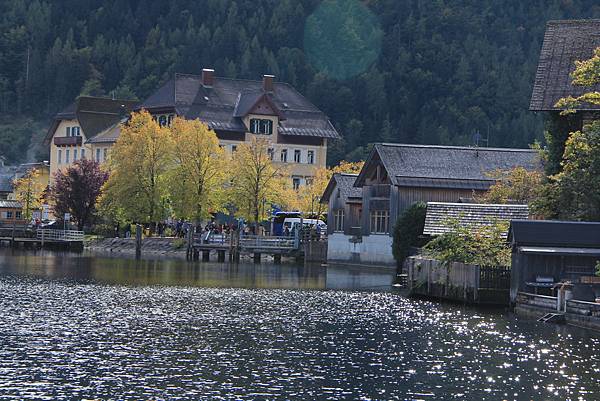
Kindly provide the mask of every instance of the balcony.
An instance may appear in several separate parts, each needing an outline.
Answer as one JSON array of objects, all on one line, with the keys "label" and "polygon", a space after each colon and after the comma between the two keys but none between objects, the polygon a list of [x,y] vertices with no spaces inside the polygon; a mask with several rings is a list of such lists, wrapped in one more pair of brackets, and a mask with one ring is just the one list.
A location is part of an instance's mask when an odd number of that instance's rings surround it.
[{"label": "balcony", "polygon": [[380,198],[389,199],[390,195],[390,185],[374,185],[370,186],[370,197],[373,198]]},{"label": "balcony", "polygon": [[57,146],[78,146],[82,144],[82,137],[80,136],[73,136],[69,137],[54,137],[54,144]]}]

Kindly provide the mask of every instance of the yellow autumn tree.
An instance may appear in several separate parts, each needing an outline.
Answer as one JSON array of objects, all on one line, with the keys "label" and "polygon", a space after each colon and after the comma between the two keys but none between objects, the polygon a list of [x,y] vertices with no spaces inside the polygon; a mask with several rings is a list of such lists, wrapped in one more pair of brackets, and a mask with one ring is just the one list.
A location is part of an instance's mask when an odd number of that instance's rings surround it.
[{"label": "yellow autumn tree", "polygon": [[292,207],[307,214],[320,216],[326,212],[327,206],[320,202],[321,197],[334,173],[358,174],[364,165],[364,161],[354,162],[349,162],[342,160],[339,164],[331,168],[320,168],[316,169],[312,181],[305,186],[297,189],[296,200]]},{"label": "yellow autumn tree", "polygon": [[114,205],[120,209],[124,218],[133,221],[145,223],[155,223],[165,218],[165,201],[167,197],[167,172],[172,164],[173,156],[173,140],[169,129],[158,124],[147,111],[132,114],[130,120],[120,126],[121,132],[119,138],[111,150],[109,161],[110,176],[104,187],[104,204]]},{"label": "yellow autumn tree", "polygon": [[210,212],[222,210],[224,203],[224,186],[227,176],[227,168],[224,150],[219,146],[219,142],[215,133],[199,120],[187,120],[180,118],[175,118],[170,128],[174,143],[174,164],[169,173],[169,186],[171,202],[175,215],[184,219],[190,219],[198,222],[208,217]]},{"label": "yellow autumn tree", "polygon": [[13,180],[14,189],[13,192],[16,200],[20,202],[22,206],[23,218],[27,220],[30,220],[34,211],[41,209],[45,186],[40,181],[40,172],[36,169],[31,169],[20,178]]},{"label": "yellow autumn tree", "polygon": [[287,206],[290,198],[290,175],[283,166],[274,164],[268,152],[269,142],[263,139],[254,138],[250,141],[241,144],[232,158],[231,173],[231,183],[229,189],[229,198],[236,210],[238,215],[256,224],[268,216],[268,211],[272,205]]}]

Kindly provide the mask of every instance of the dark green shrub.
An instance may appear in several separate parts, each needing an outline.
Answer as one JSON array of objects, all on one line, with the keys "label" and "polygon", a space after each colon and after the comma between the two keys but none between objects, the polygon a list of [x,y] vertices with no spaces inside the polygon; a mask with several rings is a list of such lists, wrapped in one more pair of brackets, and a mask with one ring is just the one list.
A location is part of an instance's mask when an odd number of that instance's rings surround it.
[{"label": "dark green shrub", "polygon": [[411,247],[422,247],[427,243],[427,239],[422,237],[425,222],[426,210],[426,203],[420,202],[414,204],[406,210],[398,219],[394,228],[392,251],[398,266],[401,267],[404,261],[409,255]]}]

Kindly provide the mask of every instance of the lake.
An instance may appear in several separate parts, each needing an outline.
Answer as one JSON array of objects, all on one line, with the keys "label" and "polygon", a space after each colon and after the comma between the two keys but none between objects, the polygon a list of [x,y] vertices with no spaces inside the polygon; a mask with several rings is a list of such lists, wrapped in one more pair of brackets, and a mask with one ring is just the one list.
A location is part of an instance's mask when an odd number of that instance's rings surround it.
[{"label": "lake", "polygon": [[477,309],[410,299],[390,287],[395,274],[388,270],[360,270],[342,267],[304,267],[299,265],[190,263],[178,260],[137,260],[93,255],[9,250],[0,247],[0,399],[325,399],[519,400],[532,399],[600,399],[600,338],[592,332],[516,318],[504,310]]}]

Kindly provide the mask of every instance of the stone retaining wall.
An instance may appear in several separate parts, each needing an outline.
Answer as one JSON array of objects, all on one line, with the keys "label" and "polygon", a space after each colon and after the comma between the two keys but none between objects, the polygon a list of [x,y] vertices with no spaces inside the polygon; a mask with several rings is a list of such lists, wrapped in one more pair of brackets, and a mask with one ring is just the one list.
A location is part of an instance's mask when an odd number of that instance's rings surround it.
[{"label": "stone retaining wall", "polygon": [[[185,257],[187,245],[185,240],[176,238],[144,238],[142,241],[142,254],[171,255]],[[113,253],[118,253],[135,254],[135,238],[105,238],[107,239],[96,240],[85,244],[85,249]]]}]

